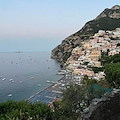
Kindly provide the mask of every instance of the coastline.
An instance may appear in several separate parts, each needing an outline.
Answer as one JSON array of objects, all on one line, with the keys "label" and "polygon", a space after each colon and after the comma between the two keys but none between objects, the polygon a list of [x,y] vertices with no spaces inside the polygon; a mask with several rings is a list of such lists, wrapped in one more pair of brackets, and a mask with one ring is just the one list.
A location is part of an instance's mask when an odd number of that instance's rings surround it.
[{"label": "coastline", "polygon": [[33,95],[27,99],[28,101],[32,103],[39,102],[44,104],[44,103],[51,107],[52,109],[53,107],[53,102],[61,100],[62,98],[61,93],[62,95],[62,91],[66,89],[66,88],[69,84],[69,83],[73,81],[72,76],[73,78],[72,74],[70,75],[71,74],[67,75],[65,74],[63,77],[56,82],[52,84],[48,87],[47,87],[39,92],[38,92],[34,95]]},{"label": "coastline", "polygon": [[45,87],[45,89],[42,89],[42,90],[38,92],[26,99],[27,100],[29,101],[31,99],[45,90],[52,86],[51,84],[49,87]]},{"label": "coastline", "polygon": [[51,87],[56,84],[57,84],[58,81],[59,82],[64,79],[65,76],[64,76],[56,82],[50,85],[49,87],[46,87],[40,91],[26,99],[27,101],[28,99],[28,101],[36,96],[42,92],[46,90],[48,90],[52,91],[53,90],[54,92],[54,88]]},{"label": "coastline", "polygon": [[[65,70],[60,69],[56,75],[62,76],[64,76],[57,81],[58,82],[50,81],[49,80],[49,84],[52,84],[50,86],[46,87],[40,91],[36,93],[25,100],[31,101],[29,100],[32,99],[43,92],[47,90],[49,91],[56,92],[61,94],[62,93],[60,88],[58,91],[55,91],[55,88],[52,88],[53,86],[59,83],[60,83],[60,81],[64,79],[65,81],[66,77],[66,73]],[[57,87],[56,85],[55,87]],[[55,95],[54,97],[56,97]],[[61,99],[60,97],[59,99]],[[47,81],[46,80],[46,82],[47,82]]]}]

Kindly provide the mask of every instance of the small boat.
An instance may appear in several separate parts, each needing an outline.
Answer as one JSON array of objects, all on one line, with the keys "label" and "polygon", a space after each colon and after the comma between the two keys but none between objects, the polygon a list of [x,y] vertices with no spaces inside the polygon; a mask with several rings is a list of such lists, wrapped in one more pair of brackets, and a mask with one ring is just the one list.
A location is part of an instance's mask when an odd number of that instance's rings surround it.
[{"label": "small boat", "polygon": [[40,85],[42,84],[38,84],[38,87],[42,86]]},{"label": "small boat", "polygon": [[47,79],[47,83],[50,83],[49,79],[48,81]]},{"label": "small boat", "polygon": [[13,83],[15,81],[12,80],[11,82]]},{"label": "small boat", "polygon": [[8,97],[11,97],[12,95],[13,94],[9,94]]},{"label": "small boat", "polygon": [[51,81],[51,83],[56,83],[53,81]]},{"label": "small boat", "polygon": [[8,79],[10,80],[8,81],[13,83],[15,81],[12,79]]},{"label": "small boat", "polygon": [[10,82],[14,80],[13,79],[9,79]]},{"label": "small boat", "polygon": [[31,77],[31,79],[34,79],[34,77]]},{"label": "small boat", "polygon": [[23,81],[20,81],[20,83],[23,83]]},{"label": "small boat", "polygon": [[3,81],[7,79],[5,78],[2,79]]}]

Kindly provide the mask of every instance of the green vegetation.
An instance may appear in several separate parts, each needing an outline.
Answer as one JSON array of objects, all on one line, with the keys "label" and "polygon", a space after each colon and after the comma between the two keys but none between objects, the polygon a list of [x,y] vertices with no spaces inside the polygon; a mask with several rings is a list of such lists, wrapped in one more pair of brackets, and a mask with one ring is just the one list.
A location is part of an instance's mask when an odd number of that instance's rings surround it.
[{"label": "green vegetation", "polygon": [[47,105],[39,103],[35,103],[33,104],[26,101],[19,101],[21,102],[13,101],[8,101],[6,102],[0,103],[0,120],[51,120],[52,118],[52,114],[51,110]]},{"label": "green vegetation", "polygon": [[64,64],[71,55],[71,52],[65,52],[63,57],[62,60]]},{"label": "green vegetation", "polygon": [[103,93],[105,91],[101,90],[97,91],[92,86],[96,81],[91,79],[90,81],[86,75],[85,77],[83,86],[75,85],[76,84],[71,84],[70,87],[65,90],[62,95],[63,97],[62,101],[58,101],[53,103],[54,105],[54,112],[52,112],[50,108],[47,105],[39,103],[35,103],[33,104],[26,101],[22,101],[18,102],[14,101],[9,101],[2,103],[0,103],[0,120],[72,120],[77,119],[80,114],[81,111],[89,105],[92,99],[96,97],[96,95],[100,97]]},{"label": "green vegetation", "polygon": [[22,101],[18,102],[14,101],[8,101],[0,104],[0,120],[73,120],[77,119],[83,109],[84,109],[89,106],[92,100],[92,99],[97,97],[100,98],[104,93],[108,91],[109,90],[105,88],[98,85],[96,80],[92,79],[89,79],[87,75],[85,75],[82,82],[83,85],[82,86],[71,83],[66,89],[67,90],[64,90],[62,95],[63,97],[61,101],[58,101],[53,103],[54,107],[54,111],[51,111],[50,106],[49,108],[46,104],[36,103],[33,104],[26,101]]},{"label": "green vegetation", "polygon": [[85,75],[83,81],[83,85],[81,86],[73,84],[70,84],[70,87],[65,90],[62,95],[63,97],[62,101],[54,102],[55,111],[54,114],[54,120],[73,120],[77,119],[83,109],[90,105],[92,99],[96,97],[99,97],[100,99],[101,95],[103,95],[106,91],[102,88],[104,87],[97,87],[99,86],[95,84],[96,82],[97,81],[93,79],[89,79],[88,76]]},{"label": "green vegetation", "polygon": [[98,71],[103,71],[104,69],[104,67],[89,67],[93,69],[92,70],[96,73],[100,72]]},{"label": "green vegetation", "polygon": [[108,57],[109,58],[108,54],[108,50],[107,52],[103,52],[102,51],[100,60],[102,65],[104,65],[107,61]]},{"label": "green vegetation", "polygon": [[82,81],[82,84],[86,87],[92,86],[95,82],[96,83],[98,82],[94,79],[89,79],[87,75],[85,75]]},{"label": "green vegetation", "polygon": [[120,62],[120,54],[116,54],[112,56],[108,56],[107,53],[102,53],[102,56],[101,59],[102,57],[101,61],[103,65],[107,64]]},{"label": "green vegetation", "polygon": [[120,84],[120,63],[110,63],[112,64],[107,64],[105,67],[106,80],[109,82],[112,87],[118,88]]},{"label": "green vegetation", "polygon": [[84,65],[88,65],[89,62],[84,62]]},{"label": "green vegetation", "polygon": [[111,88],[111,87],[107,80],[105,79],[101,79],[101,80],[97,82],[97,84],[103,87],[107,88]]},{"label": "green vegetation", "polygon": [[62,101],[56,102],[54,102],[55,112],[54,116],[55,115],[54,119],[55,117],[55,120],[73,120],[78,119],[76,118],[80,115],[80,111],[82,111],[86,105],[86,103],[82,101],[84,100],[85,102],[85,92],[83,88],[84,87],[82,87],[75,85],[70,85],[70,88],[67,88],[67,90],[63,92],[63,97]]},{"label": "green vegetation", "polygon": [[104,86],[105,83],[107,87],[108,85],[110,88],[110,86],[114,88],[114,87],[117,88],[119,87],[120,83],[120,67],[119,69],[120,65],[120,54],[116,54],[112,56],[108,56],[108,52],[104,52],[103,51],[102,56],[100,60],[102,63],[103,67],[101,68],[93,68],[93,71],[96,72],[100,71],[104,71],[106,75],[105,80],[102,80],[98,83],[103,86]]},{"label": "green vegetation", "polygon": [[118,42],[117,47],[120,46],[120,42],[119,44]]},{"label": "green vegetation", "polygon": [[84,27],[81,29],[83,30],[81,30],[74,34],[78,36],[81,35],[95,34],[96,33],[100,30],[113,30],[120,27],[120,19],[114,18],[104,17],[102,18],[98,18],[100,19],[90,21],[86,23]]}]

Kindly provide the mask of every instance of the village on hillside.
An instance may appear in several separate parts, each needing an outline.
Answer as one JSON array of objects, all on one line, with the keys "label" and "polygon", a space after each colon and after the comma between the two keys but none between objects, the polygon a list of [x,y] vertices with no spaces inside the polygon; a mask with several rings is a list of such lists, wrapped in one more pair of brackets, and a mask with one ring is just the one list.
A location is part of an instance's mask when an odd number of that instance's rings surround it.
[{"label": "village on hillside", "polygon": [[[85,74],[86,75],[90,78],[95,79],[99,81],[105,78],[105,74],[104,71],[103,71],[96,73],[90,68],[95,67],[101,68],[102,66],[102,64],[100,60],[103,52],[107,53],[109,55],[107,56],[112,56],[116,54],[119,54],[120,50],[120,28],[117,28],[113,31],[108,31],[100,30],[93,36],[91,36],[89,40],[85,41],[82,42],[82,45],[78,46],[77,47],[73,49],[72,54],[67,60],[64,66],[66,66],[66,73],[69,73],[69,74],[72,73],[73,78],[76,84],[80,84]],[[66,74],[66,78],[68,75]]]}]

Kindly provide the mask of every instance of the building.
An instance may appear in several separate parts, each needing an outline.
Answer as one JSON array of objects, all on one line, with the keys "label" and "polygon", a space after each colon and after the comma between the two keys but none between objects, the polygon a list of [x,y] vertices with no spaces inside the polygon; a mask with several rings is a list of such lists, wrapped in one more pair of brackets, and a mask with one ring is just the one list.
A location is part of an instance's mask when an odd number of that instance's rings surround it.
[{"label": "building", "polygon": [[98,48],[93,48],[91,51],[90,56],[89,54],[89,58],[92,60],[90,61],[98,61],[101,57],[101,50],[98,50]]}]

